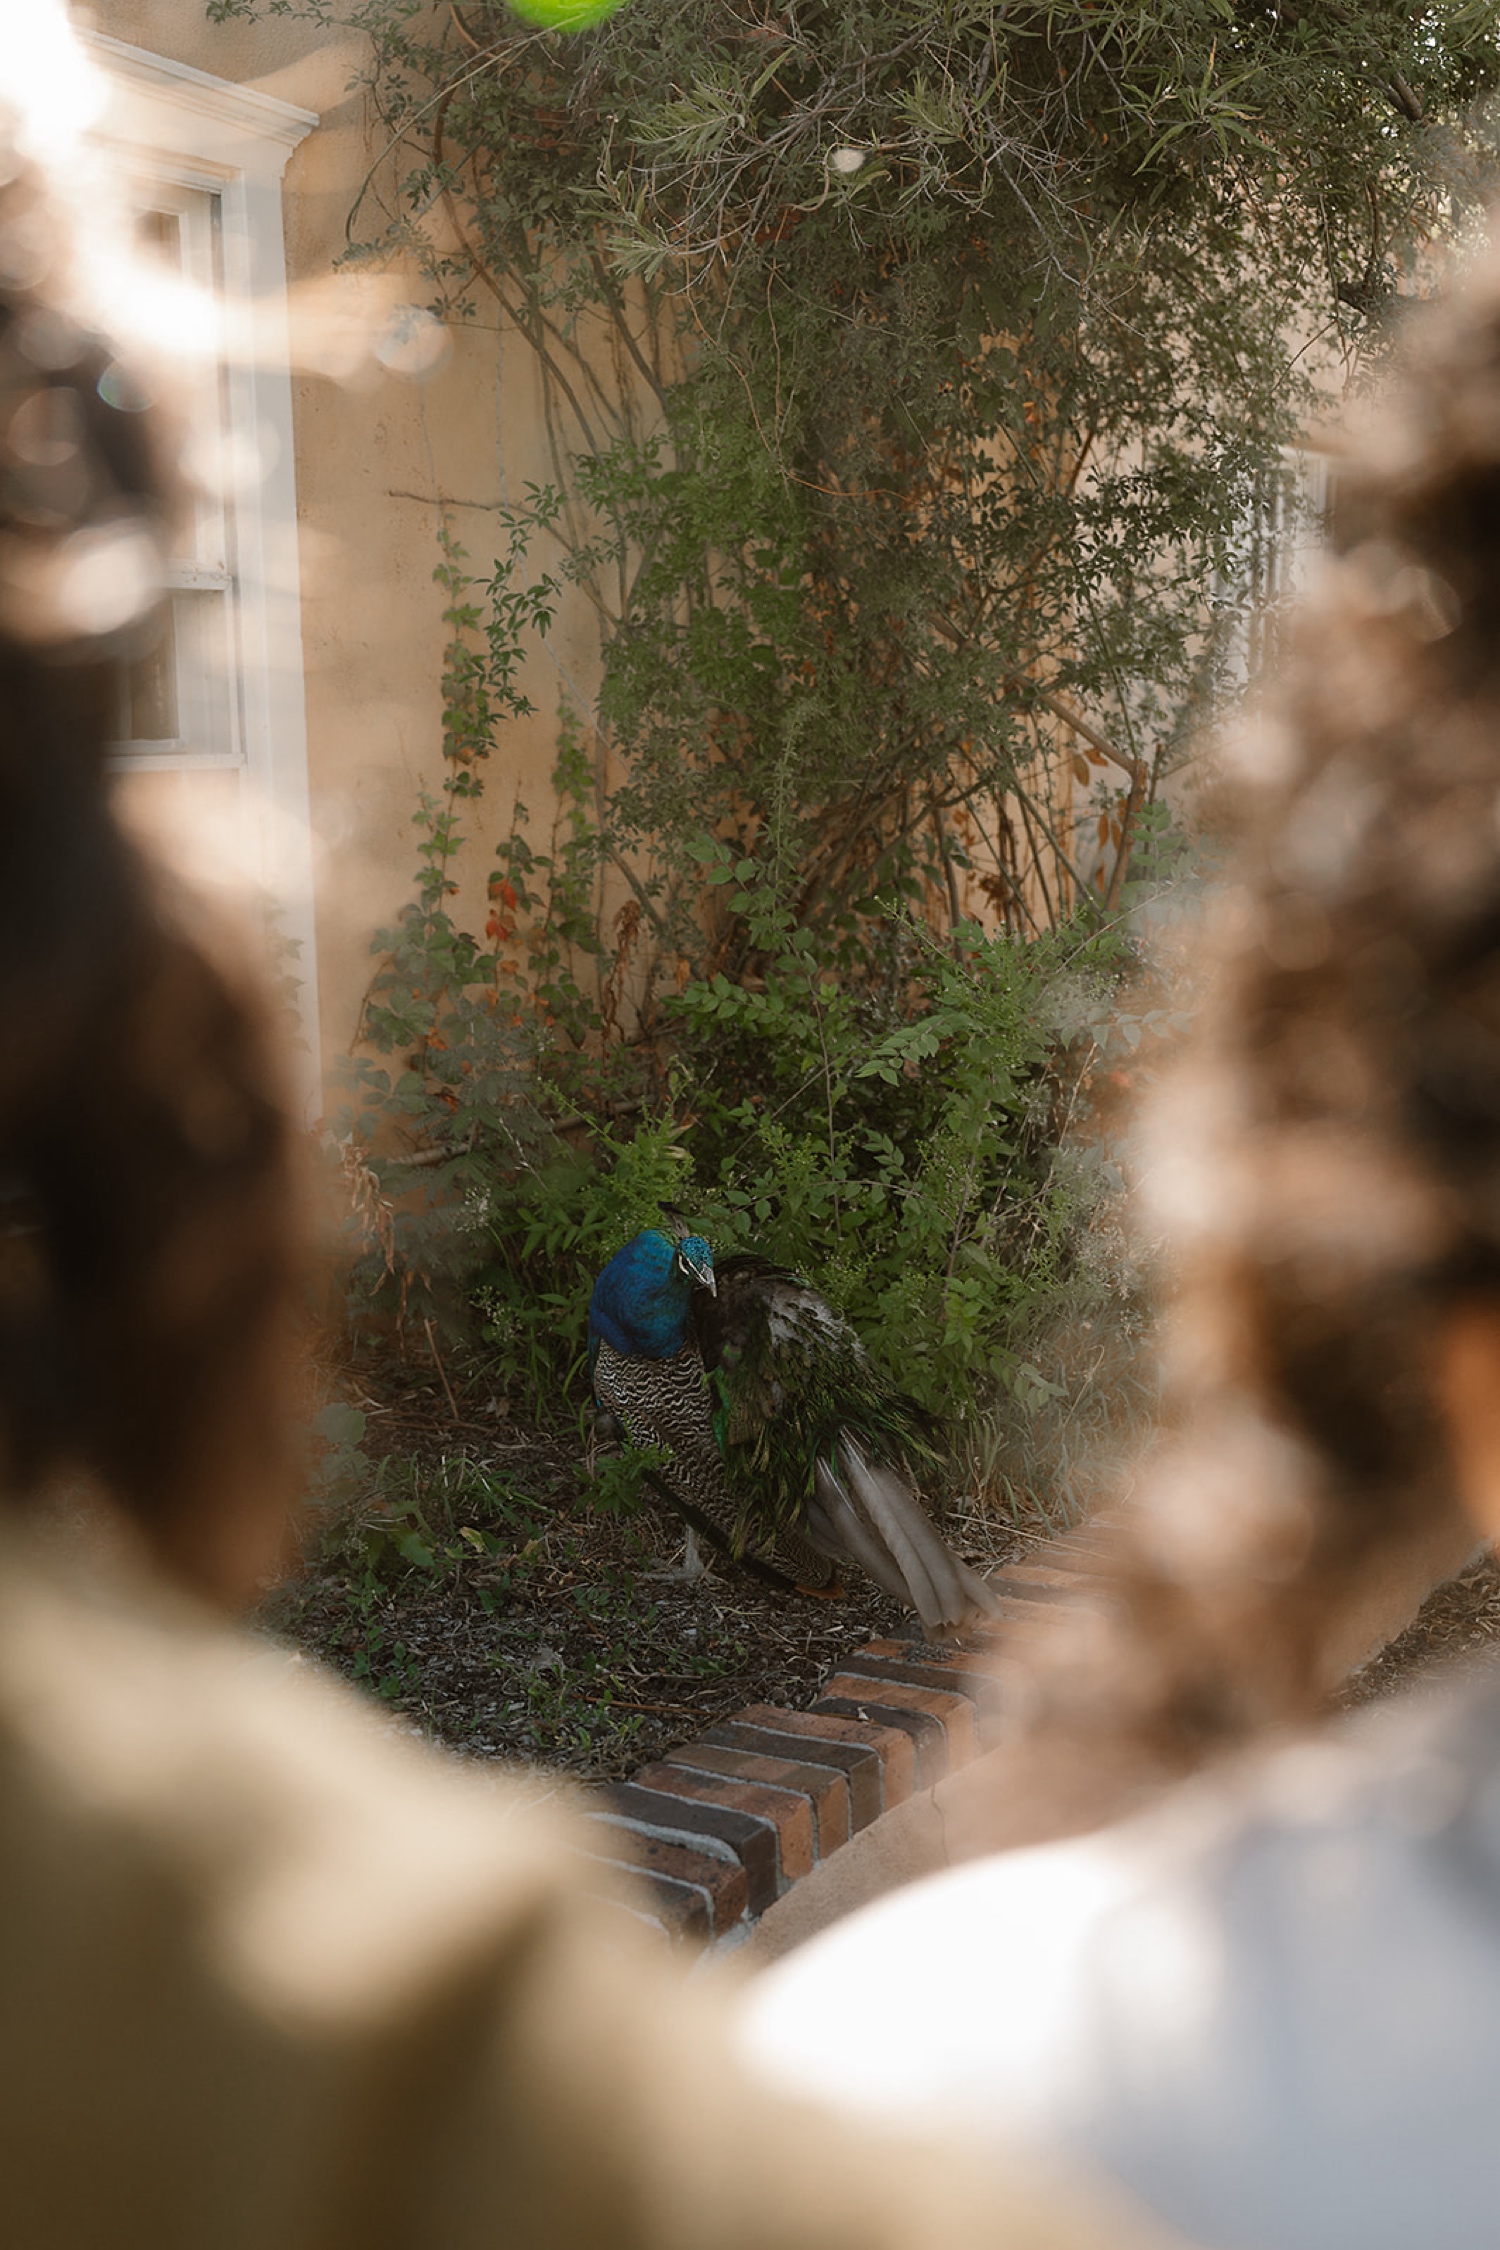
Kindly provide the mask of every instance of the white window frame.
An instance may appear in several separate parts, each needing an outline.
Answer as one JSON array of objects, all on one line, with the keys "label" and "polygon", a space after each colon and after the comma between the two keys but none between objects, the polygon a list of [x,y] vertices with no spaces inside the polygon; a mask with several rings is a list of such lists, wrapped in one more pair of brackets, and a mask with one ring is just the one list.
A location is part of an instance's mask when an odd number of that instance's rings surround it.
[{"label": "white window frame", "polygon": [[231,767],[244,773],[254,872],[298,950],[295,965],[310,1115],[320,1103],[316,934],[302,649],[294,440],[282,202],[282,176],[294,150],[318,122],[317,114],[95,31],[85,41],[108,83],[109,96],[96,130],[136,176],[213,195],[218,203],[221,285],[249,346],[224,371],[224,430],[228,443],[245,457],[270,457],[262,482],[235,501],[227,588],[235,653],[232,748],[207,752],[175,748],[123,753],[120,770],[204,771]]},{"label": "white window frame", "polygon": [[[116,744],[112,763],[119,772],[244,769],[238,638],[240,583],[236,554],[239,508],[232,495],[203,492],[184,511],[180,549],[168,567],[167,584],[171,593],[171,651],[178,738],[154,741],[133,736]],[[156,151],[127,156],[131,186],[146,207],[175,215],[181,232],[181,279],[217,303],[224,302],[221,245],[223,226],[221,183],[184,178],[184,165],[166,166]],[[196,425],[235,458],[235,441],[225,370],[216,360],[202,367],[197,397],[188,401]]]}]

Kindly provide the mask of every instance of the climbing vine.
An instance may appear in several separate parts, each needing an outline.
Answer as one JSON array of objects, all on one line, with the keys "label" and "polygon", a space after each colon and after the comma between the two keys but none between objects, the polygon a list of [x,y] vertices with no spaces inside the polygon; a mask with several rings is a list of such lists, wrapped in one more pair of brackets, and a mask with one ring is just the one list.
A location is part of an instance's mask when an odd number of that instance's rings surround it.
[{"label": "climbing vine", "polygon": [[[963,1368],[1015,1384],[1027,1321],[1069,1267],[1056,1149],[1078,1090],[1135,1018],[1116,1000],[1108,1038],[1078,1033],[1078,979],[1119,976],[1121,915],[1164,850],[1190,747],[1235,677],[1253,545],[1290,445],[1380,351],[1439,248],[1462,238],[1491,176],[1486,104],[1500,78],[1492,0],[639,0],[574,38],[525,27],[494,0],[213,0],[210,13],[308,13],[364,31],[384,154],[349,221],[350,257],[416,256],[443,318],[486,317],[537,372],[550,473],[502,518],[503,561],[489,579],[449,549],[448,792],[423,808],[420,895],[384,948],[366,1024],[361,1147],[380,1153],[374,1110],[397,1116],[396,1147],[469,1215],[471,1250],[505,1245],[488,1296],[495,1335],[522,1317],[506,1290],[533,1250],[583,1259],[602,1208],[581,1184],[628,1148],[714,1203],[721,1231],[753,1226],[932,1354],[930,1394],[952,1400]],[[564,716],[553,837],[486,829],[473,793],[520,660],[564,596],[594,619],[598,676]],[[447,905],[460,814],[493,860],[487,933],[456,933]],[[901,1131],[927,1136],[929,1171],[901,1159]]]},{"label": "climbing vine", "polygon": [[752,954],[746,925],[709,916],[682,847],[689,834],[725,835],[778,867],[798,922],[845,933],[855,963],[874,902],[919,889],[938,918],[981,912],[1022,933],[1053,926],[1089,899],[1118,902],[1141,821],[1221,685],[1258,491],[1412,281],[1417,246],[1454,233],[1480,192],[1488,151],[1475,107],[1496,83],[1496,5],[1275,0],[790,0],[633,0],[592,32],[565,38],[522,25],[494,0],[418,9],[410,0],[306,0],[370,35],[370,85],[391,158],[350,219],[354,255],[417,251],[450,318],[486,305],[539,370],[555,479],[533,502],[598,624],[603,684],[589,719],[609,814],[604,849],[641,918],[640,997],[677,961],[737,968]]}]

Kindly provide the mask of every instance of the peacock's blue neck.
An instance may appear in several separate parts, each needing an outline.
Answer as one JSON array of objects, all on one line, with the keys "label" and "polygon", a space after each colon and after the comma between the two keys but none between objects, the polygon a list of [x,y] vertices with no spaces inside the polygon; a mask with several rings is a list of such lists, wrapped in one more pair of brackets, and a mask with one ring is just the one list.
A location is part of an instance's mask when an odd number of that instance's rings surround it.
[{"label": "peacock's blue neck", "polygon": [[687,1341],[693,1285],[677,1261],[676,1246],[668,1237],[654,1229],[642,1232],[611,1259],[596,1280],[590,1307],[590,1332],[626,1356],[662,1359],[673,1357]]}]

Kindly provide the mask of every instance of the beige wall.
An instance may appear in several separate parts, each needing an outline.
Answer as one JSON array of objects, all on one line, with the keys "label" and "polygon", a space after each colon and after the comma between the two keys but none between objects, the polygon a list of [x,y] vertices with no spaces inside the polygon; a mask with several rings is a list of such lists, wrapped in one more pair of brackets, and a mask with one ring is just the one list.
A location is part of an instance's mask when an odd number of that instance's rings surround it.
[{"label": "beige wall", "polygon": [[[410,897],[417,793],[442,779],[439,682],[444,638],[441,591],[433,584],[440,498],[477,568],[495,554],[495,503],[548,473],[541,453],[536,377],[521,343],[501,338],[490,307],[481,305],[475,323],[454,329],[448,362],[420,384],[374,367],[348,383],[299,373],[294,388],[310,788],[315,844],[319,996],[325,1066],[349,1048],[372,967],[370,934]],[[322,28],[284,21],[211,25],[200,0],[98,0],[94,22],[107,35],[319,113],[320,124],[291,155],[283,193],[290,286],[326,283],[345,245],[346,217],[381,143],[367,95],[349,86],[362,65],[361,43]],[[546,813],[561,671],[540,654],[523,682],[538,716],[503,726],[457,908],[482,927],[486,840],[507,827],[517,786],[534,812]],[[587,616],[561,614],[552,640],[561,662],[588,692],[597,673],[597,648]],[[405,277],[396,293],[419,303],[428,292],[418,276]]]}]

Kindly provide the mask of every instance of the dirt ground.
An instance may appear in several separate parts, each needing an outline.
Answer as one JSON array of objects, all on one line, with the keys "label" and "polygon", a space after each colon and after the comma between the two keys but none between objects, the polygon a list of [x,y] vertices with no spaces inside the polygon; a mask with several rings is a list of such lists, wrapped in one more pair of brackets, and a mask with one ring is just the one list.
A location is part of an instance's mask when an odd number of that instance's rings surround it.
[{"label": "dirt ground", "polygon": [[[381,1699],[399,1719],[460,1753],[600,1779],[620,1777],[750,1702],[804,1705],[843,1656],[876,1635],[915,1637],[914,1621],[853,1570],[842,1600],[784,1596],[725,1564],[686,1584],[681,1529],[666,1511],[601,1514],[576,1439],[511,1427],[461,1386],[451,1399],[433,1377],[404,1366],[361,1371],[366,1487],[315,1527],[304,1568],[266,1597],[260,1623],[272,1635],[322,1659]],[[1434,1594],[1408,1631],[1351,1679],[1344,1699],[1350,1706],[1388,1696],[1438,1668],[1500,1644],[1500,1568],[1486,1560]],[[1030,1551],[1048,1528],[996,1524],[973,1512],[950,1517],[945,1528],[961,1554],[985,1568]]]},{"label": "dirt ground", "polygon": [[[841,1657],[876,1635],[913,1636],[914,1623],[895,1602],[851,1570],[842,1599],[787,1596],[724,1564],[685,1584],[681,1527],[665,1509],[625,1516],[598,1511],[577,1441],[496,1422],[454,1376],[457,1410],[422,1370],[365,1368],[350,1390],[365,1410],[369,1489],[313,1530],[306,1566],[265,1598],[261,1628],[332,1665],[432,1738],[460,1752],[616,1779],[752,1701],[805,1705]],[[1027,1544],[1009,1528],[959,1520],[946,1526],[961,1554],[987,1568]]]},{"label": "dirt ground", "polygon": [[1433,1592],[1410,1627],[1375,1658],[1350,1677],[1343,1700],[1348,1708],[1370,1703],[1456,1665],[1479,1660],[1500,1645],[1500,1567],[1488,1555]]}]

